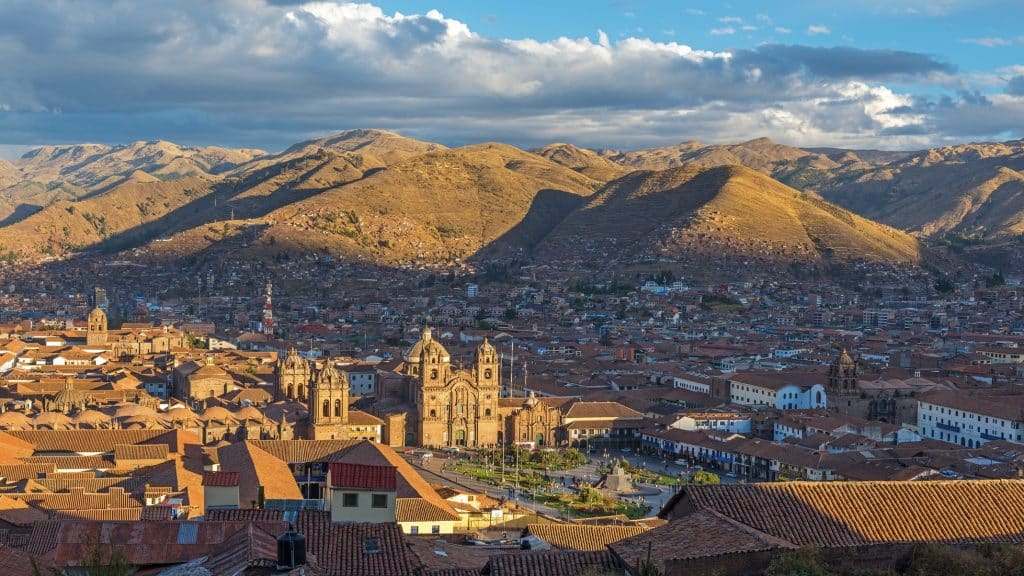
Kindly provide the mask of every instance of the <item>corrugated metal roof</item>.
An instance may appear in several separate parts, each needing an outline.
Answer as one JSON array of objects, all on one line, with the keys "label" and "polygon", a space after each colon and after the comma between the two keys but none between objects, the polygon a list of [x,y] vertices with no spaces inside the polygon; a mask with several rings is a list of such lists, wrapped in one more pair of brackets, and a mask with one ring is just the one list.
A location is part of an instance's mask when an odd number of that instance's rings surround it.
[{"label": "corrugated metal roof", "polygon": [[177,542],[179,544],[196,544],[198,535],[198,523],[190,522],[182,522],[179,526]]}]

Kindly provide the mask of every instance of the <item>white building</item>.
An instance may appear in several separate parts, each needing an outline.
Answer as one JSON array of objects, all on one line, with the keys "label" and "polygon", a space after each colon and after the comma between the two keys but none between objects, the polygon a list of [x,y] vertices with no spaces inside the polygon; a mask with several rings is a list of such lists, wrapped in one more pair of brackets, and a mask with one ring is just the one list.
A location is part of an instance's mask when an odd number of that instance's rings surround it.
[{"label": "white building", "polygon": [[1024,399],[1018,396],[1000,397],[979,397],[960,391],[943,390],[925,393],[919,398],[917,423],[922,437],[930,438],[970,447],[977,447],[991,440],[1001,440],[1017,443],[1024,443]]},{"label": "white building", "polygon": [[671,426],[676,429],[692,431],[697,430],[715,430],[734,434],[751,435],[751,418],[749,414],[741,414],[725,412],[693,412],[679,417]]},{"label": "white building", "polygon": [[827,408],[826,390],[823,383],[825,375],[812,373],[758,372],[736,374],[730,380],[730,401],[737,404],[772,406],[781,410]]}]

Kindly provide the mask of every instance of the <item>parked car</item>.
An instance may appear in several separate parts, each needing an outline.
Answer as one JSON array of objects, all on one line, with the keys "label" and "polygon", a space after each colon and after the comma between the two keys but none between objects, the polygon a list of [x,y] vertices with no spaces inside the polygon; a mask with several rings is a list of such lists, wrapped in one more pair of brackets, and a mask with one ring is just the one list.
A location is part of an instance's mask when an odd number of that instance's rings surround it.
[{"label": "parked car", "polygon": [[678,466],[685,467],[688,465],[687,461],[683,459],[678,459],[674,461],[674,464]]},{"label": "parked car", "polygon": [[621,452],[625,453],[629,453],[633,451],[630,448],[626,447],[623,448],[621,448]]}]

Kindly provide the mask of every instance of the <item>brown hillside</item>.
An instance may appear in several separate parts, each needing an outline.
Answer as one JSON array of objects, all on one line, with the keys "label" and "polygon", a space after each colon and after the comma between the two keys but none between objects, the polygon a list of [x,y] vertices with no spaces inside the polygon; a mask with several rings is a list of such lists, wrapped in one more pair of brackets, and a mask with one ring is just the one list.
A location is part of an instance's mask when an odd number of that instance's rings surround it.
[{"label": "brown hillside", "polygon": [[606,182],[622,176],[632,170],[630,168],[620,165],[600,156],[596,152],[565,143],[554,143],[532,151],[534,153],[567,167],[600,182]]},{"label": "brown hillside", "polygon": [[736,166],[707,168],[693,165],[661,171],[638,171],[610,183],[579,210],[568,217],[545,241],[540,249],[540,257],[624,261],[663,256],[683,256],[697,253],[754,257],[780,261],[844,261],[861,260],[903,262],[917,261],[920,256],[916,241],[904,233],[864,219],[810,195],[803,194],[756,171]]},{"label": "brown hillside", "polygon": [[212,186],[210,181],[200,178],[184,178],[176,180],[152,183],[126,182],[104,193],[76,202],[59,200],[31,216],[0,229],[0,252],[13,251],[28,259],[35,259],[44,256],[61,256],[99,243],[117,234],[162,217],[210,193]]},{"label": "brown hillside", "polygon": [[139,169],[163,180],[186,177],[218,174],[263,154],[260,150],[228,149],[213,147],[194,148],[163,141],[150,142],[140,142],[119,146],[108,146],[93,144],[69,146],[47,146],[31,151],[14,162],[27,179],[42,183],[63,182],[91,191],[110,184],[110,177],[126,177]]},{"label": "brown hillside", "polygon": [[359,129],[347,131],[327,137],[306,141],[295,145],[286,150],[283,154],[287,154],[321,148],[338,153],[355,153],[367,158],[369,162],[386,166],[421,154],[448,149],[440,144],[420,141],[382,130]]},{"label": "brown hillside", "polygon": [[[452,150],[437,151],[415,156],[354,182],[338,186],[276,210],[264,217],[237,224],[237,230],[258,230],[258,237],[228,244],[227,249],[241,249],[254,256],[268,256],[284,250],[332,254],[392,264],[450,264],[478,253],[485,246],[494,253],[519,253],[529,249],[600,184],[565,167],[507,145],[483,144]],[[223,239],[207,231],[183,231],[169,246],[187,246],[190,253],[207,250],[223,253],[218,244],[239,236],[229,231]],[[170,256],[167,246],[148,246],[152,253]]]},{"label": "brown hillside", "polygon": [[31,238],[20,251],[26,258],[38,258],[48,255],[60,256],[90,248],[121,249],[152,241],[159,241],[179,232],[232,219],[241,220],[261,218],[276,209],[362,177],[363,171],[353,165],[353,157],[339,155],[320,149],[308,156],[296,156],[250,171],[245,177],[222,180],[212,177],[161,181],[142,171],[136,171],[101,192],[74,203],[63,199],[24,220],[0,228],[0,244],[12,247],[17,238]]},{"label": "brown hillside", "polygon": [[923,236],[941,236],[951,232],[996,240],[1023,232],[1024,200],[1021,187],[1024,170],[1024,140],[1004,143],[959,145],[923,151],[891,164],[836,178],[820,188],[820,193],[830,200],[866,216]]}]

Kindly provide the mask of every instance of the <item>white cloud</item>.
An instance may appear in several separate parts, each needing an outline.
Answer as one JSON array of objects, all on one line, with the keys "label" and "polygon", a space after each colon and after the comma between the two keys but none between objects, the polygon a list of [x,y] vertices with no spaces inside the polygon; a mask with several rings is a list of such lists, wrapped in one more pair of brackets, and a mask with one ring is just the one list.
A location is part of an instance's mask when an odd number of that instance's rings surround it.
[{"label": "white cloud", "polygon": [[746,31],[755,31],[759,28],[757,26],[749,25],[745,25],[741,27],[741,30]]},{"label": "white cloud", "polygon": [[736,30],[732,27],[722,27],[718,28],[710,29],[710,34],[715,36],[724,35],[731,35],[735,34]]},{"label": "white cloud", "polygon": [[775,27],[775,32],[782,34],[790,34],[792,33],[792,29],[784,27]]},{"label": "white cloud", "polygon": [[699,16],[705,15],[705,12],[703,10],[694,8],[688,8],[687,10],[686,8],[686,13],[690,15]]},{"label": "white cloud", "polygon": [[739,24],[743,22],[743,18],[732,16],[728,17],[722,17],[718,19],[720,22],[728,24],[732,23],[733,24]]},{"label": "white cloud", "polygon": [[[962,120],[926,110],[907,112],[914,99],[885,85],[925,83],[936,90],[957,91],[969,80],[929,56],[905,52],[767,44],[746,50],[711,51],[678,42],[629,37],[614,41],[601,29],[594,38],[499,39],[483,36],[465,23],[435,11],[418,14],[386,13],[375,5],[327,2],[299,4],[260,0],[196,1],[183,11],[182,0],[150,0],[144,5],[87,0],[57,5],[29,0],[0,1],[0,52],[6,57],[0,80],[0,101],[14,113],[0,114],[0,144],[90,141],[118,142],[160,138],[189,142],[279,148],[312,134],[347,128],[378,127],[455,144],[494,138],[531,146],[556,138],[586,145],[631,146],[678,141],[683,135],[713,141],[745,139],[762,134],[795,144],[895,147],[910,141],[941,138],[942,134],[909,133],[937,126],[972,134]],[[1004,125],[1014,126],[1016,100],[993,100],[992,106],[1007,112]],[[738,26],[723,26],[710,33],[735,34]]]},{"label": "white cloud", "polygon": [[807,34],[812,36],[819,35],[827,35],[831,34],[830,28],[824,25],[810,25],[807,29]]},{"label": "white cloud", "polygon": [[1000,37],[978,37],[976,38],[964,38],[959,41],[963,43],[973,44],[991,48],[1009,46],[1013,43],[1011,41]]}]

